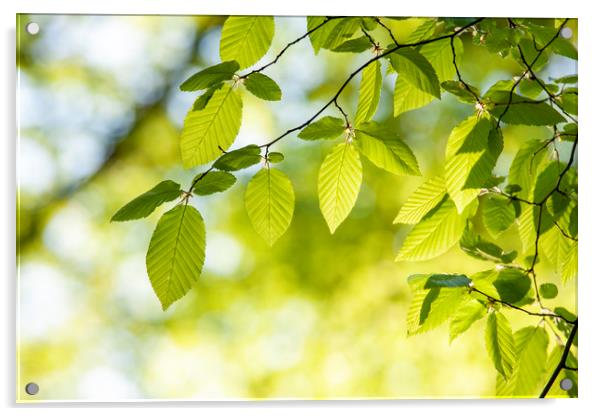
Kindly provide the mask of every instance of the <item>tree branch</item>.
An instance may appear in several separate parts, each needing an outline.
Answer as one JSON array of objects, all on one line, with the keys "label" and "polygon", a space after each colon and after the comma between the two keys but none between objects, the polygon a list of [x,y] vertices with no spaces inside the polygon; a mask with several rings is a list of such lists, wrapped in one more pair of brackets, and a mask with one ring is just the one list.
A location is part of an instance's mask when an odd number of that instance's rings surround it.
[{"label": "tree branch", "polygon": [[[567,368],[566,363],[571,347],[577,332],[578,328],[577,320],[575,320],[573,327],[570,333],[564,348],[560,361],[553,372],[541,393],[539,397],[544,398],[552,387],[560,372],[563,368],[572,369],[574,368]],[[576,371],[576,367],[574,370]]]}]

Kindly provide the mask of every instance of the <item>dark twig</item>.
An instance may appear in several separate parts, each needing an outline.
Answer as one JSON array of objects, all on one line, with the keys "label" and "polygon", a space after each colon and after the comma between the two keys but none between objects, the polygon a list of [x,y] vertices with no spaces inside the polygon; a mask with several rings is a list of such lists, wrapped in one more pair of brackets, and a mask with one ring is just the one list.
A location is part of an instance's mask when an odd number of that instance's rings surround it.
[{"label": "dark twig", "polygon": [[529,315],[534,316],[554,318],[560,319],[564,321],[569,324],[576,324],[576,322],[571,321],[560,315],[555,314],[551,313],[543,313],[533,312],[518,306],[514,305],[510,303],[494,297],[488,294],[473,286],[470,290],[478,293],[484,296],[492,302],[499,303],[513,309],[518,310]]},{"label": "dark twig", "polygon": [[389,36],[393,42],[396,46],[400,46],[400,45],[396,39],[390,28],[381,21],[379,17],[376,17],[374,18],[378,25],[379,25],[385,29],[388,32]]},{"label": "dark twig", "polygon": [[566,365],[566,361],[569,355],[569,353],[578,329],[578,324],[576,319],[573,326],[566,343],[560,360],[541,393],[539,397],[544,399],[545,397],[553,385],[559,374],[563,368],[567,368]]}]

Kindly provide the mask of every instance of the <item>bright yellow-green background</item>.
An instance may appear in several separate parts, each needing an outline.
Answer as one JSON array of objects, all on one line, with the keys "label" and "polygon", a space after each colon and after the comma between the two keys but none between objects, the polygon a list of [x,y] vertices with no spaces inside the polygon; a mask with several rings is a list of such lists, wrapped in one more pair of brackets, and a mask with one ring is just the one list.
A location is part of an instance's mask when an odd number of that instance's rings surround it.
[{"label": "bright yellow-green background", "polygon": [[[364,181],[355,209],[332,237],[317,207],[316,184],[318,166],[333,143],[305,143],[292,135],[273,149],[287,155],[280,167],[292,180],[296,194],[295,216],[287,233],[271,250],[254,232],[244,211],[243,188],[257,167],[240,172],[238,183],[225,194],[193,199],[207,223],[207,259],[200,281],[187,296],[163,313],[145,273],[145,253],[154,225],[166,206],[142,221],[109,224],[110,216],[125,203],[167,177],[187,185],[199,169],[185,171],[181,166],[177,139],[182,120],[195,95],[178,91],[179,83],[198,68],[217,63],[221,17],[165,17],[63,16],[21,16],[18,22],[19,90],[19,204],[18,395],[21,400],[33,400],[22,389],[30,380],[41,385],[35,400],[77,399],[308,398],[483,397],[495,394],[495,371],[485,352],[482,321],[450,345],[447,327],[407,338],[405,316],[410,297],[406,277],[417,272],[475,272],[492,266],[464,255],[458,248],[430,262],[393,263],[394,256],[410,227],[391,225],[398,208],[422,179],[394,176],[380,171],[364,159]],[[316,57],[305,39],[266,72],[282,86],[283,101],[266,104],[245,92],[243,125],[234,147],[265,142],[311,116],[337,90],[344,77],[369,57],[323,51]],[[441,173],[445,142],[453,126],[474,110],[446,94],[441,101],[392,120],[392,76],[388,76],[376,119],[392,124],[415,151],[425,177]],[[467,35],[462,70],[468,81],[483,88],[520,72],[516,63],[473,47]],[[547,129],[506,127],[505,148],[495,172],[504,173],[522,140],[548,137]],[[274,45],[262,63],[305,30],[304,18],[277,18]],[[539,278],[559,284],[560,297],[547,303],[575,310],[575,284],[563,285],[544,262]],[[563,75],[577,72],[573,61],[556,58],[543,75]],[[395,34],[402,40],[420,23],[420,18],[393,23]],[[354,114],[358,80],[353,81],[341,103]],[[511,311],[507,313],[515,329],[538,321]],[[498,242],[507,248],[520,248],[514,228]],[[41,32],[34,37],[22,30],[30,19],[40,24]]]}]

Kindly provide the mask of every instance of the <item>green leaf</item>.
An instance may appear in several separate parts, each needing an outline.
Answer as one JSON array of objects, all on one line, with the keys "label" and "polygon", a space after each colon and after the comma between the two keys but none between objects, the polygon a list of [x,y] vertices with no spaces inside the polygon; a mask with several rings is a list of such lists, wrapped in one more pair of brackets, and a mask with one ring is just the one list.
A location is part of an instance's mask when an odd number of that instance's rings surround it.
[{"label": "green leaf", "polygon": [[398,75],[396,79],[394,90],[394,116],[396,117],[402,113],[423,107],[435,99],[431,94],[424,92],[405,79],[402,75]]},{"label": "green leaf", "polygon": [[496,289],[501,300],[510,303],[516,303],[523,299],[528,293],[531,286],[531,280],[528,275],[523,272],[522,270],[514,268],[503,268],[497,272],[493,285]]},{"label": "green leaf", "polygon": [[288,228],[292,219],[294,209],[295,199],[294,191],[291,183],[287,176],[281,171],[271,168],[263,168],[252,178],[248,185],[245,195],[245,203],[248,214],[252,224],[257,233],[271,246],[281,237]]},{"label": "green leaf", "polygon": [[340,137],[344,133],[346,128],[345,121],[339,118],[330,116],[326,116],[310,124],[299,132],[298,137],[307,140],[332,139]]},{"label": "green leaf", "polygon": [[412,335],[433,329],[447,321],[454,312],[465,302],[469,300],[469,296],[466,290],[455,288],[434,288],[429,290],[418,289],[414,291],[407,314],[407,329],[408,335]]},{"label": "green leaf", "polygon": [[170,180],[166,180],[161,182],[153,188],[137,197],[128,203],[116,212],[111,219],[111,221],[127,221],[146,217],[150,215],[157,207],[166,202],[171,201],[179,197],[182,191],[179,184]]},{"label": "green leaf", "polygon": [[355,204],[360,188],[362,180],[362,167],[359,155],[353,144],[346,142],[335,146],[327,156],[320,167],[318,181],[318,193],[321,211],[328,225],[330,232],[333,234],[338,227],[346,218]]},{"label": "green leaf", "polygon": [[185,91],[196,91],[209,88],[233,78],[234,74],[239,68],[239,64],[235,61],[226,61],[204,69],[194,74],[181,84],[180,90]]},{"label": "green leaf", "polygon": [[440,92],[439,81],[436,73],[434,69],[427,59],[419,52],[411,48],[405,48],[397,51],[389,55],[391,63],[395,71],[420,90],[429,94],[436,98],[440,98]]},{"label": "green leaf", "polygon": [[342,45],[353,36],[360,27],[361,23],[361,18],[353,17],[345,17],[347,18],[337,19],[328,34],[324,39],[321,47],[325,49],[333,50]]},{"label": "green leaf", "polygon": [[548,336],[544,328],[531,326],[520,329],[514,335],[516,346],[516,362],[514,366],[514,372],[509,382],[512,387],[512,397],[536,397],[540,393],[543,386],[540,384],[545,371],[547,358]]},{"label": "green leaf", "polygon": [[381,65],[379,61],[375,61],[362,70],[362,76],[360,84],[359,93],[358,106],[354,124],[358,125],[365,121],[370,121],[376,112],[379,103],[382,83]]},{"label": "green leaf", "polygon": [[348,40],[344,42],[335,48],[334,47],[333,52],[346,52],[359,53],[367,50],[371,48],[372,44],[369,39],[365,36],[360,36],[360,37]]},{"label": "green leaf", "polygon": [[522,199],[527,199],[531,198],[531,192],[540,167],[545,155],[545,151],[543,151],[544,142],[537,140],[526,142],[522,147],[521,147],[514,158],[509,170],[508,181],[511,184],[518,185],[521,189],[515,194]]},{"label": "green leaf", "polygon": [[515,250],[507,252],[495,244],[483,239],[479,234],[475,233],[471,223],[469,223],[464,232],[460,241],[460,245],[461,249],[471,256],[475,258],[487,261],[492,261],[505,264],[510,263],[517,257],[517,253]]},{"label": "green leaf", "polygon": [[200,214],[194,207],[185,204],[177,206],[164,214],[160,219],[152,235],[146,258],[146,265],[151,284],[164,310],[187,293],[200,276],[205,257],[205,228],[203,220]]},{"label": "green leaf", "polygon": [[494,311],[489,314],[486,327],[485,336],[486,346],[490,357],[493,362],[496,369],[504,378],[508,379],[512,373],[515,357],[515,346],[512,331],[509,323],[505,316]]},{"label": "green leaf", "polygon": [[377,166],[394,174],[416,176],[421,175],[416,158],[411,150],[401,139],[396,133],[385,126],[374,122],[367,122],[361,124],[355,129],[355,133],[360,150],[369,160]]},{"label": "green leaf", "polygon": [[205,108],[200,111],[190,111],[184,121],[180,144],[184,167],[189,168],[209,162],[222,154],[222,149],[227,150],[233,142],[240,128],[242,116],[242,102],[238,91],[234,91],[231,86],[225,84],[212,95]]},{"label": "green leaf", "polygon": [[200,177],[201,174],[194,179],[200,178],[196,183],[193,189],[194,193],[201,196],[222,192],[230,188],[236,181],[236,177],[230,173],[221,171],[211,171]]},{"label": "green leaf", "polygon": [[204,109],[207,105],[209,101],[213,96],[215,92],[223,87],[224,83],[219,83],[212,86],[205,91],[202,95],[197,98],[193,104],[191,111],[200,111]]},{"label": "green leaf", "polygon": [[460,274],[433,274],[427,278],[424,285],[424,289],[438,288],[445,287],[450,288],[465,287],[469,287],[471,280],[467,276]]},{"label": "green leaf", "polygon": [[[453,56],[451,47],[451,43],[449,39],[444,39],[421,46],[420,53],[428,60],[434,69],[440,81],[451,80],[456,77],[456,72],[453,63]],[[456,61],[459,66],[461,62],[463,53],[463,45],[461,39],[458,37],[454,37],[454,47],[456,54]]]},{"label": "green leaf", "polygon": [[244,81],[245,86],[249,92],[261,99],[271,101],[280,101],[282,93],[278,84],[269,77],[261,73],[251,73]]},{"label": "green leaf", "polygon": [[476,98],[471,91],[480,96],[479,90],[475,87],[470,85],[469,84],[470,92],[464,84],[458,81],[444,81],[441,85],[443,89],[452,94],[458,97],[459,100],[468,103],[476,103]]},{"label": "green leaf", "polygon": [[564,282],[571,280],[577,277],[578,271],[578,244],[574,241],[570,241],[570,245],[564,258],[561,265],[561,275]]},{"label": "green leaf", "polygon": [[446,194],[445,183],[443,177],[434,177],[429,179],[417,188],[401,208],[393,223],[416,224],[426,215],[442,201]]},{"label": "green leaf", "polygon": [[234,60],[238,62],[241,68],[246,68],[254,64],[265,55],[270,47],[274,34],[274,18],[271,16],[229,16],[224,23],[220,43],[220,56],[223,61]]},{"label": "green leaf", "polygon": [[551,161],[541,170],[536,179],[533,191],[533,202],[540,203],[552,193],[558,183],[560,175],[566,166],[566,164],[555,161]]},{"label": "green leaf", "polygon": [[543,298],[547,299],[551,299],[555,298],[558,294],[558,289],[556,285],[552,283],[545,283],[540,285],[539,290],[540,293]]},{"label": "green leaf", "polygon": [[336,24],[337,24],[337,20],[333,19],[324,24],[316,30],[316,28],[322,24],[327,18],[320,16],[307,16],[307,32],[311,32],[309,36],[310,41],[314,50],[314,53],[317,54],[333,29]]},{"label": "green leaf", "polygon": [[437,19],[427,19],[422,23],[412,32],[408,38],[406,43],[415,43],[431,38],[435,31],[436,26],[437,22]]},{"label": "green leaf", "polygon": [[483,224],[488,232],[494,237],[497,237],[512,225],[516,218],[516,212],[511,200],[505,197],[496,195],[492,195],[484,199],[481,203]]},{"label": "green leaf", "polygon": [[428,213],[410,232],[406,238],[396,258],[396,261],[414,261],[425,260],[433,258],[444,253],[459,241],[466,224],[466,217],[458,214],[453,202],[449,198],[445,198],[439,205]]},{"label": "green leaf", "polygon": [[278,163],[283,161],[284,160],[284,156],[282,153],[278,152],[270,152],[268,155],[267,160],[271,163]]},{"label": "green leaf", "polygon": [[462,122],[453,129],[447,143],[446,154],[445,175],[447,191],[456,205],[458,212],[462,212],[466,206],[479,195],[481,187],[489,177],[495,161],[489,153],[490,132],[491,124],[488,119],[471,116]]},{"label": "green leaf", "polygon": [[508,124],[543,126],[549,126],[564,122],[565,118],[552,107],[545,103],[539,102],[535,102],[525,97],[514,95],[507,111],[503,114],[509,100],[508,94],[505,94],[505,98],[501,100],[494,107],[489,109],[491,114],[499,118],[503,113],[502,121]]},{"label": "green leaf", "polygon": [[458,336],[470,328],[472,324],[484,317],[487,311],[486,307],[480,302],[474,299],[471,299],[455,311],[450,322],[450,343]]},{"label": "green leaf", "polygon": [[237,149],[222,155],[213,165],[217,169],[227,171],[235,171],[246,168],[258,163],[263,159],[260,155],[260,147],[256,145],[249,145],[238,149]]}]

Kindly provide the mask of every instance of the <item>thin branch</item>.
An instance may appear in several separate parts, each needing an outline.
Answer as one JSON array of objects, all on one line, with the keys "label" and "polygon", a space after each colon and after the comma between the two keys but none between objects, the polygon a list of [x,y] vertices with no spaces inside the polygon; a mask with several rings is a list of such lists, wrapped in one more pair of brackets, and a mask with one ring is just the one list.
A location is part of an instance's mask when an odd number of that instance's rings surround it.
[{"label": "thin branch", "polygon": [[302,40],[314,32],[320,29],[326,24],[332,20],[337,19],[343,18],[345,16],[337,16],[335,17],[328,17],[321,23],[301,36],[290,42],[281,50],[273,60],[261,67],[257,69],[253,70],[246,74],[241,76],[242,79],[247,78],[250,74],[261,72],[267,68],[275,64],[289,48]]},{"label": "thin branch", "polygon": [[473,286],[474,287],[470,287],[470,290],[479,293],[484,296],[488,298],[490,301],[501,304],[516,310],[520,311],[529,315],[534,316],[554,318],[560,319],[564,321],[569,324],[576,324],[576,322],[571,321],[560,315],[555,314],[551,313],[543,313],[533,312],[518,306],[514,305],[510,303],[494,297],[488,294]]},{"label": "thin branch", "polygon": [[295,127],[289,129],[271,141],[259,147],[269,147],[276,143],[295,131],[301,130],[312,122],[332,104],[336,101],[346,87],[356,75],[373,62],[404,48],[419,46],[435,42],[439,40],[451,38],[457,36],[473,25],[483,20],[485,18],[479,18],[468,24],[449,34],[426,40],[405,44],[399,44],[392,48],[387,50],[380,55],[374,57],[369,60],[352,72],[342,84],[333,97],[326,103],[312,116],[309,119]]},{"label": "thin branch", "polygon": [[562,367],[567,370],[574,371],[578,372],[578,368],[577,367],[573,367],[565,365]]},{"label": "thin branch", "polygon": [[400,45],[393,34],[391,29],[380,20],[380,18],[376,17],[374,18],[378,25],[379,25],[385,29],[388,33],[392,41],[393,41],[396,46],[400,46]]},{"label": "thin branch", "polygon": [[568,357],[569,353],[578,329],[578,323],[575,319],[573,327],[570,333],[564,348],[560,361],[553,372],[541,393],[539,397],[544,398],[552,387],[560,372],[564,368],[566,368],[566,361]]},{"label": "thin branch", "polygon": [[452,59],[455,70],[458,80],[475,99],[482,107],[482,103],[480,98],[463,79],[460,72],[457,62],[457,57],[455,48],[454,43],[454,37],[450,38],[450,42],[452,54]]},{"label": "thin branch", "polygon": [[[527,67],[527,70],[523,72],[521,76],[516,80],[511,89],[508,96],[508,102],[505,107],[503,111],[498,118],[497,125],[498,129],[503,117],[507,112],[509,108],[512,103],[513,94],[521,80],[528,74],[532,71],[532,67],[538,60],[546,49],[559,37],[560,33],[568,21],[569,20],[567,17],[559,27],[556,33],[542,48],[537,54],[534,58],[530,65],[526,61],[524,62]],[[508,19],[510,24],[513,28],[516,26],[512,20]]]},{"label": "thin branch", "polygon": [[578,242],[578,239],[570,235],[565,231],[562,228],[557,222],[555,219],[553,222],[554,224],[565,238],[569,239],[573,241]]}]

